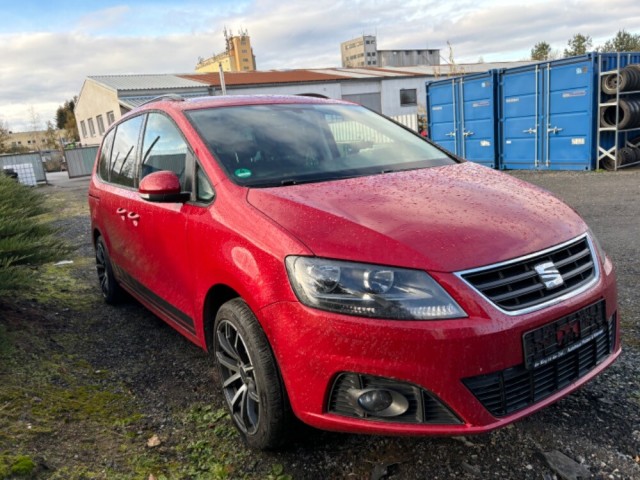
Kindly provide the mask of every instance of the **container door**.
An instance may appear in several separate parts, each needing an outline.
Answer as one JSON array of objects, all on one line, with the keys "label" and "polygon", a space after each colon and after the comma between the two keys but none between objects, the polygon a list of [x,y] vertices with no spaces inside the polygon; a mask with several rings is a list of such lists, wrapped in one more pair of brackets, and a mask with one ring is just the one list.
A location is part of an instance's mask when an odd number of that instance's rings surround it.
[{"label": "container door", "polygon": [[542,163],[542,136],[540,131],[543,103],[540,99],[543,85],[543,68],[537,65],[529,69],[506,72],[502,75],[500,100],[501,102],[502,148],[501,169],[538,169]]},{"label": "container door", "polygon": [[496,119],[495,114],[494,75],[469,80],[463,78],[460,83],[461,111],[461,128],[459,133],[462,137],[462,156],[466,159],[492,168],[496,167],[495,123]]},{"label": "container door", "polygon": [[546,73],[547,85],[545,99],[546,103],[545,144],[544,167],[556,170],[588,170],[592,168],[593,158],[593,141],[595,128],[593,119],[594,105],[593,85],[594,81],[593,63],[587,60],[577,63],[557,66],[552,63]]},{"label": "container door", "polygon": [[454,154],[461,154],[458,144],[457,137],[457,125],[459,121],[458,104],[457,83],[455,79],[448,82],[439,82],[436,84],[431,84],[427,85],[429,102],[429,134],[431,139],[436,143]]}]

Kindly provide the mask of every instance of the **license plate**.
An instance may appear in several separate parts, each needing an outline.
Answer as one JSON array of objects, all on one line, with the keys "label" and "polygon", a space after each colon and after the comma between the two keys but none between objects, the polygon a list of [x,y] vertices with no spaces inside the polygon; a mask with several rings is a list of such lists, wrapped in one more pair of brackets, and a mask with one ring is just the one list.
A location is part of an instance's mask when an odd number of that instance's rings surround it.
[{"label": "license plate", "polygon": [[600,336],[608,333],[605,315],[605,305],[603,300],[597,303],[582,309],[574,313],[531,331],[527,332],[523,335],[523,345],[525,364],[526,369],[534,369],[548,364],[579,348]]}]

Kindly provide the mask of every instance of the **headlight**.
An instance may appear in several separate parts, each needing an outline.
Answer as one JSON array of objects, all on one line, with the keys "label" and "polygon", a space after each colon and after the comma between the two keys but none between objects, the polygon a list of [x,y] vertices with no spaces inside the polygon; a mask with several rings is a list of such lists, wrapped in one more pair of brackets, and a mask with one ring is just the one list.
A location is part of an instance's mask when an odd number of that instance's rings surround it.
[{"label": "headlight", "polygon": [[286,258],[286,266],[293,289],[300,301],[305,305],[319,309],[345,314],[377,318],[411,320],[432,320],[465,317],[465,313],[458,305],[429,275],[422,271],[308,257],[291,256]]}]

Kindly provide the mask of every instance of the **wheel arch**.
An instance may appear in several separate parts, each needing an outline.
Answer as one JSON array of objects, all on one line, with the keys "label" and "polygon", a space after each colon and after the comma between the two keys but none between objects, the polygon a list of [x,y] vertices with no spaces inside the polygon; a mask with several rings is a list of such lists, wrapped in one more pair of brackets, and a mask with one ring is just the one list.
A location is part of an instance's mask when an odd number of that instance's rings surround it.
[{"label": "wheel arch", "polygon": [[205,298],[203,310],[203,323],[205,346],[207,351],[211,352],[213,348],[213,333],[215,318],[221,306],[230,300],[241,297],[241,295],[229,286],[224,284],[218,284],[211,287],[207,293]]}]

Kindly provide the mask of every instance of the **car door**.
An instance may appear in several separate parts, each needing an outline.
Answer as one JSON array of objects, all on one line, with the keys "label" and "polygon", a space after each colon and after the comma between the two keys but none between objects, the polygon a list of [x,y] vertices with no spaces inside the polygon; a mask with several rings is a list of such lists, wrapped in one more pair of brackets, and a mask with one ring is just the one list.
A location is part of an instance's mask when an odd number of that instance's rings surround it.
[{"label": "car door", "polygon": [[[137,195],[131,200],[128,217],[134,232],[130,249],[135,262],[133,274],[137,282],[137,293],[153,307],[158,310],[183,333],[195,335],[194,316],[192,255],[187,246],[187,222],[190,205],[176,202],[150,202]],[[148,116],[142,137],[139,170],[139,179],[156,171],[167,170],[174,172],[180,178],[183,191],[191,190],[192,179],[188,172],[194,162],[186,141],[173,121],[163,113],[151,112]]]},{"label": "car door", "polygon": [[126,281],[126,277],[134,271],[135,259],[132,250],[132,236],[135,232],[129,217],[131,205],[131,200],[137,197],[136,182],[136,159],[140,132],[144,116],[136,116],[122,123],[108,134],[103,145],[103,154],[100,162],[98,175],[105,182],[100,188],[100,210],[101,230],[106,242],[114,269],[119,280]]}]

